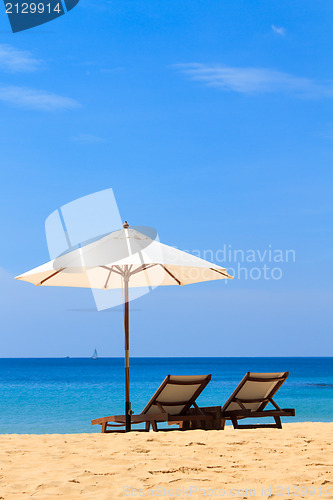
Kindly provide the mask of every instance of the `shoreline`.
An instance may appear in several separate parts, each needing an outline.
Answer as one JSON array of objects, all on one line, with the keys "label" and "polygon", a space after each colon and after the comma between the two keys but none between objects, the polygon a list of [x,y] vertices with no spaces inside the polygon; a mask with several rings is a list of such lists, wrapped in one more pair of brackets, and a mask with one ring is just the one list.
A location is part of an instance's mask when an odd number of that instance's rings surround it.
[{"label": "shoreline", "polygon": [[103,500],[138,497],[155,498],[205,498],[204,492],[214,498],[255,498],[279,497],[287,500],[296,496],[318,498],[333,498],[332,454],[333,422],[284,423],[283,429],[234,430],[230,425],[223,431],[187,431],[116,434],[87,433],[75,434],[0,434],[0,498],[17,500],[27,496],[48,500],[54,496],[70,500],[77,498]]},{"label": "shoreline", "polygon": [[[94,436],[100,434],[102,434],[100,430],[101,426],[96,425],[91,427],[92,429],[97,428],[98,430],[93,430],[90,432],[66,432],[62,433],[58,432],[44,432],[38,433],[34,432],[30,433],[26,432],[18,433],[7,433],[9,432],[1,433],[0,431],[0,442],[2,437],[20,437],[27,436],[31,437],[36,436],[36,437],[47,436]],[[311,425],[322,424],[330,426],[331,424],[333,427],[333,421],[322,421],[316,420],[312,421],[308,420],[304,421],[298,421],[294,419],[294,421],[290,421],[293,417],[286,417],[284,422],[282,421],[283,430],[287,427],[291,426],[308,424]],[[170,426],[163,428],[159,427],[158,433],[167,433],[178,430]],[[148,435],[148,433],[142,432],[143,426],[142,427],[140,432],[138,431],[139,427],[132,427],[132,431],[128,435],[134,435],[141,434]],[[225,429],[217,432],[223,432],[227,429],[233,429],[233,426],[230,420],[227,420],[225,424]],[[245,431],[241,429],[237,429],[234,431],[239,431],[243,433]],[[182,433],[192,431],[179,431]],[[112,433],[105,433],[105,435],[109,435]],[[212,432],[210,430],[203,432]],[[259,419],[257,423],[260,423]],[[256,429],[250,429],[251,431]],[[119,433],[120,436],[123,433]],[[152,432],[152,429],[149,431]],[[289,421],[285,420],[289,419]]]}]

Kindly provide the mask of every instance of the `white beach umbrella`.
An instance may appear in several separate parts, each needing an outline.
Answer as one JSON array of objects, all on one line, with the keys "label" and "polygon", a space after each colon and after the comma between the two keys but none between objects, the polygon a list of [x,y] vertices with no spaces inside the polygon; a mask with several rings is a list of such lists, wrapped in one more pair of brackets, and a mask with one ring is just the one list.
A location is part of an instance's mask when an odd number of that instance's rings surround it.
[{"label": "white beach umbrella", "polygon": [[130,228],[126,221],[122,229],[114,232],[94,242],[63,254],[57,258],[16,277],[16,279],[29,282],[39,286],[84,287],[94,289],[113,289],[122,288],[124,292],[125,365],[125,399],[126,431],[131,430],[131,413],[129,382],[129,287],[150,287],[174,285],[185,285],[200,282],[233,278],[226,271],[226,269],[170,246],[163,244],[135,229]]}]

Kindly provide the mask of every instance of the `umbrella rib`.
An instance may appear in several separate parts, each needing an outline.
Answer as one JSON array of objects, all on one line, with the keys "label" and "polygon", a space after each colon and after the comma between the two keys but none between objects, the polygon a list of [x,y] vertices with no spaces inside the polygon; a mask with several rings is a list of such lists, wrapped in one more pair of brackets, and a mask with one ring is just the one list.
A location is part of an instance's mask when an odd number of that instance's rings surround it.
[{"label": "umbrella rib", "polygon": [[131,275],[133,275],[151,268],[152,267],[153,267],[159,264],[157,264],[145,265],[145,264],[141,266],[135,270],[131,272]]},{"label": "umbrella rib", "polygon": [[117,267],[115,268],[118,269],[120,275],[121,273],[121,276],[124,276],[124,272],[122,268],[120,267],[122,266],[117,265],[113,267]]},{"label": "umbrella rib", "polygon": [[112,267],[109,272],[109,274],[105,283],[104,288],[105,289],[107,289],[108,284],[112,271]]},{"label": "umbrella rib", "polygon": [[140,272],[144,269],[144,265],[141,265],[140,267],[130,273],[131,276],[138,273],[139,272]]},{"label": "umbrella rib", "polygon": [[62,268],[60,269],[49,276],[41,281],[41,282],[36,285],[36,286],[40,286],[41,285],[48,280],[55,276],[66,268]]},{"label": "umbrella rib", "polygon": [[216,272],[217,272],[217,273],[222,275],[226,277],[229,277],[228,274],[226,274],[216,269],[212,268],[209,269]]},{"label": "umbrella rib", "polygon": [[109,271],[112,271],[122,276],[122,273],[121,273],[115,269],[114,270],[114,266],[109,267],[102,265],[103,266],[98,266]]},{"label": "umbrella rib", "polygon": [[181,285],[181,281],[176,278],[164,265],[160,264],[160,265],[166,272],[168,274],[176,281],[178,285]]}]

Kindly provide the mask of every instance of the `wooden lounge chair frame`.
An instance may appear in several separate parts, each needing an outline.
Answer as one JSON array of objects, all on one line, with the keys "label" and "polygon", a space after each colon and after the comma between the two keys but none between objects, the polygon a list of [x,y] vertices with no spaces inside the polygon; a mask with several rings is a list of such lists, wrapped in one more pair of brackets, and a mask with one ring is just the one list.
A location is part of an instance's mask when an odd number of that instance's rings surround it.
[{"label": "wooden lounge chair frame", "polygon": [[[210,422],[214,419],[214,415],[210,413],[206,413],[199,408],[195,401],[211,379],[211,375],[203,376],[198,376],[198,381],[193,377],[189,380],[181,380],[175,377],[168,375],[154,394],[140,414],[137,415],[131,414],[131,424],[138,424],[145,423],[145,429],[136,429],[136,432],[140,431],[148,432],[152,426],[153,431],[158,431],[157,422],[166,422],[170,424],[178,424],[180,430],[184,430],[189,427],[190,422],[195,422],[197,427],[205,428],[206,422]],[[164,389],[168,385],[200,385],[188,400],[184,401],[156,401]],[[102,427],[101,433],[120,432],[126,431],[118,428],[125,426],[126,415],[114,415],[91,420],[92,425],[100,424]],[[181,406],[183,407],[179,414],[170,414],[164,409],[168,407]],[[154,404],[159,411],[148,413]],[[191,414],[189,411],[191,407]]]},{"label": "wooden lounge chair frame", "polygon": [[[222,430],[224,427],[226,419],[230,419],[235,429],[275,428],[282,429],[281,417],[288,417],[295,416],[295,410],[290,408],[286,409],[281,409],[273,399],[273,397],[288,377],[289,372],[285,372],[280,375],[271,376],[268,373],[266,378],[263,374],[259,377],[249,371],[245,376],[233,392],[222,408],[221,414],[222,422]],[[240,391],[246,383],[251,381],[254,382],[276,382],[269,393],[265,398],[249,399],[241,398],[237,397]],[[273,417],[275,421],[275,424],[244,424],[240,425],[238,422],[239,419],[250,418],[258,418]],[[255,411],[246,409],[246,403],[259,403],[258,407]],[[235,410],[226,410],[231,403],[235,403],[239,405],[239,409]],[[271,410],[264,410],[270,402],[275,408]]]}]

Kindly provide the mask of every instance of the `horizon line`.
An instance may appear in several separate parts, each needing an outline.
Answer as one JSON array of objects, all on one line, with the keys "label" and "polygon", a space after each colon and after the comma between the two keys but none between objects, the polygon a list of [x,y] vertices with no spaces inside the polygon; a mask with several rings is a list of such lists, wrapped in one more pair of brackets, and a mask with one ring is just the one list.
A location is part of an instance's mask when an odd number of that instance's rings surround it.
[{"label": "horizon line", "polygon": [[[323,356],[319,355],[311,356],[296,356],[290,355],[288,356],[131,356],[130,359],[196,359],[241,359],[258,358],[269,359],[292,358],[307,359],[318,358],[322,358],[333,359],[333,356]],[[45,356],[39,357],[0,357],[0,360],[13,359],[28,359],[91,359],[91,356],[57,356],[53,357]],[[98,356],[97,360],[98,359],[124,359],[124,356]]]}]

